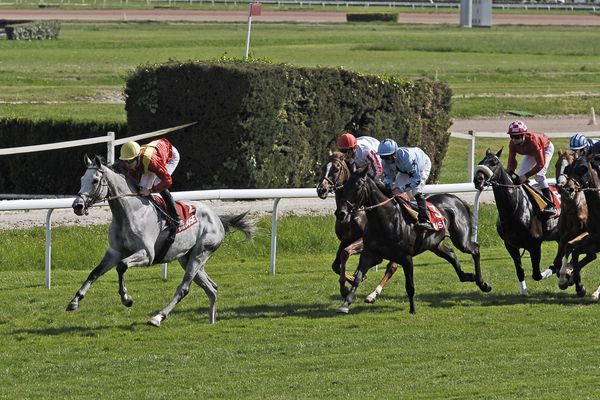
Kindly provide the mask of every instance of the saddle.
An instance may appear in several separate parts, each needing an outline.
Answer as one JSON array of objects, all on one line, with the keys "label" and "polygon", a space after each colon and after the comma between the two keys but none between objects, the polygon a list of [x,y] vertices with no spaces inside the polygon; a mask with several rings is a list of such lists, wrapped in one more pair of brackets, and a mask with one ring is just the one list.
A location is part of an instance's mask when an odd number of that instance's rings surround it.
[{"label": "saddle", "polygon": [[[433,203],[426,201],[427,214],[432,225],[434,231],[446,230],[447,226],[446,220],[444,218],[437,207]],[[399,206],[406,210],[411,219],[410,223],[414,223],[418,221],[418,208],[416,202],[408,200],[402,196],[395,196],[396,201]]]},{"label": "saddle", "polygon": [[[166,224],[169,230],[169,234],[162,246],[157,252],[154,259],[153,263],[160,263],[165,257],[167,252],[175,240],[176,234],[181,232],[189,228],[198,222],[195,214],[197,209],[194,205],[182,203],[183,202],[176,201],[176,208],[179,215],[184,224],[180,227],[176,227],[170,224]],[[150,199],[155,208],[167,218],[168,213],[166,210],[166,205],[164,199],[159,195],[152,195]]]},{"label": "saddle", "polygon": [[[538,211],[542,212],[549,203],[548,202],[538,189],[532,186],[527,182],[522,184],[525,191],[534,204],[538,207]],[[556,211],[554,215],[551,215],[547,218],[559,218],[561,211],[561,205],[560,196],[557,191],[555,186],[550,186],[549,188],[551,193],[553,197],[553,201],[554,205]]]}]

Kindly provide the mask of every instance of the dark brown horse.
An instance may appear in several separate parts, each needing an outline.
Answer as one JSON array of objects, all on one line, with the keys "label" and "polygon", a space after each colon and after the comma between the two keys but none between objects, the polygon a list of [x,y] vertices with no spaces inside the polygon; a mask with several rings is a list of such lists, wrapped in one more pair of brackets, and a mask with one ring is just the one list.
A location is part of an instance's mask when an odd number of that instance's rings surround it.
[{"label": "dark brown horse", "polygon": [[[572,268],[569,268],[568,259],[573,249],[573,245],[587,234],[587,224],[588,214],[587,205],[584,193],[577,189],[578,184],[574,180],[567,177],[565,173],[566,168],[572,164],[575,158],[575,154],[570,151],[564,151],[558,150],[558,158],[555,165],[557,183],[556,187],[561,197],[561,214],[558,221],[559,239],[557,253],[553,263],[555,269],[559,271],[559,288],[563,290],[573,283],[571,274]],[[590,258],[588,262],[592,261],[596,255],[588,255]]]},{"label": "dark brown horse", "polygon": [[[335,232],[340,242],[336,255],[331,267],[334,272],[340,276],[340,294],[344,299],[348,293],[346,282],[353,282],[354,278],[345,274],[347,262],[350,256],[361,253],[363,249],[363,235],[367,222],[366,213],[358,212],[345,222],[336,217]],[[340,152],[330,152],[328,159],[321,169],[321,175],[317,189],[318,196],[322,199],[326,199],[329,193],[335,193],[336,209],[340,208],[342,188],[349,178],[351,167],[348,156]],[[364,299],[369,303],[374,303],[383,288],[398,268],[397,264],[389,262],[384,276],[376,289]]]},{"label": "dark brown horse", "polygon": [[521,185],[515,185],[509,174],[503,166],[500,159],[502,148],[495,155],[489,148],[477,167],[474,178],[475,189],[482,190],[487,184],[492,186],[498,214],[496,227],[499,235],[503,240],[506,248],[513,260],[520,287],[520,295],[527,295],[527,287],[525,283],[525,275],[519,250],[524,249],[530,253],[533,272],[532,276],[534,280],[538,281],[546,278],[557,272],[551,268],[547,269],[542,273],[540,269],[541,253],[541,245],[543,241],[559,241],[558,222],[556,218],[551,219],[540,217],[537,210]]},{"label": "dark brown horse", "polygon": [[[437,231],[420,229],[406,216],[407,210],[397,207],[394,199],[388,198],[379,188],[375,181],[367,175],[367,168],[354,172],[344,186],[341,197],[341,201],[336,214],[341,221],[347,221],[357,212],[367,212],[367,225],[363,236],[364,246],[355,275],[353,286],[337,312],[348,313],[350,304],[354,301],[356,291],[363,277],[371,267],[378,264],[384,259],[396,262],[402,266],[405,276],[405,286],[410,305],[409,312],[415,314],[413,270],[413,256],[428,250],[451,263],[461,282],[475,282],[482,292],[489,292],[492,288],[481,277],[479,244],[471,240],[471,214],[467,205],[456,196],[449,194],[441,194],[430,196],[427,200],[435,205],[447,223],[446,230]],[[472,255],[475,267],[475,274],[462,271],[455,253],[443,243],[447,233],[454,245],[461,251]]]},{"label": "dark brown horse", "polygon": [[[574,161],[572,165],[566,168],[567,176],[578,184],[576,190],[584,193],[588,208],[588,218],[587,223],[588,235],[579,241],[574,247],[572,251],[573,277],[572,277],[578,296],[582,297],[586,295],[586,290],[584,286],[581,282],[581,271],[584,266],[591,261],[596,258],[596,254],[600,249],[600,179],[597,171],[600,166],[600,162],[594,158],[594,154],[587,157],[580,157]],[[600,286],[592,296],[597,301],[600,295]],[[587,255],[580,261],[579,256],[584,253]]]}]

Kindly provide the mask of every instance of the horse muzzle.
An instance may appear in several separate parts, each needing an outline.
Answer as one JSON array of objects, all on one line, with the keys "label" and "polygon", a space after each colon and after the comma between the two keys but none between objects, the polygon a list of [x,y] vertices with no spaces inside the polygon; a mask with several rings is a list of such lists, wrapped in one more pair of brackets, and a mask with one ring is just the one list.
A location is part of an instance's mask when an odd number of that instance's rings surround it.
[{"label": "horse muzzle", "polygon": [[329,191],[328,189],[323,187],[324,186],[318,186],[316,190],[317,190],[317,194],[319,198],[324,199],[325,199],[328,197]]},{"label": "horse muzzle", "polygon": [[84,195],[78,195],[73,202],[72,205],[73,210],[76,215],[81,216],[89,214],[88,210],[88,206],[83,196]]}]

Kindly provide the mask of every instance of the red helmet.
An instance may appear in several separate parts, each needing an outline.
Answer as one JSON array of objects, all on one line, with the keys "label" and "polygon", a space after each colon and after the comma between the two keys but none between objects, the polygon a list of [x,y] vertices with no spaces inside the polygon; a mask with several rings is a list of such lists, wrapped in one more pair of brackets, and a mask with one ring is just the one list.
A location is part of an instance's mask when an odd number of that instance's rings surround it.
[{"label": "red helmet", "polygon": [[510,123],[507,134],[512,135],[520,135],[527,132],[527,126],[522,121],[518,120],[517,120]]},{"label": "red helmet", "polygon": [[337,138],[337,146],[339,150],[353,149],[356,145],[356,139],[354,135],[350,133],[346,132]]}]

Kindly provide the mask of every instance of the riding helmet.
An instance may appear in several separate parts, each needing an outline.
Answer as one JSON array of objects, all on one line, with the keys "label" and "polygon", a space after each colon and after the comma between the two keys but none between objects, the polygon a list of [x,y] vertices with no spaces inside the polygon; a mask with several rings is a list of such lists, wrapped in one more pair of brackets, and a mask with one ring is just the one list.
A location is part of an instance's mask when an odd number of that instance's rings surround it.
[{"label": "riding helmet", "polygon": [[385,156],[393,154],[398,150],[398,146],[396,142],[392,139],[385,139],[379,144],[377,154],[381,156]]},{"label": "riding helmet", "polygon": [[354,135],[350,133],[346,132],[339,136],[337,140],[337,145],[338,149],[342,150],[353,149],[356,145],[356,139]]},{"label": "riding helmet", "polygon": [[580,150],[588,147],[589,145],[588,139],[582,134],[581,133],[577,133],[570,138],[569,146],[569,150]]},{"label": "riding helmet", "polygon": [[519,120],[514,120],[516,121],[511,122],[509,126],[507,134],[511,135],[519,135],[527,132],[527,126],[523,122]]},{"label": "riding helmet", "polygon": [[121,147],[120,154],[120,160],[126,161],[131,160],[139,155],[140,150],[140,146],[137,142],[131,141],[126,143]]}]

